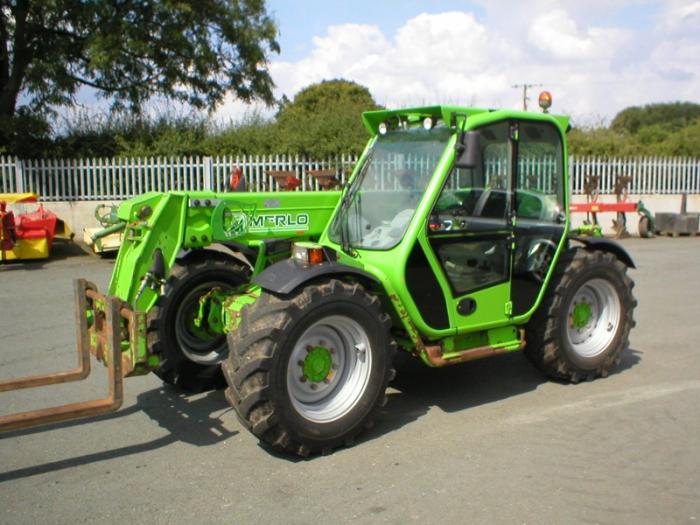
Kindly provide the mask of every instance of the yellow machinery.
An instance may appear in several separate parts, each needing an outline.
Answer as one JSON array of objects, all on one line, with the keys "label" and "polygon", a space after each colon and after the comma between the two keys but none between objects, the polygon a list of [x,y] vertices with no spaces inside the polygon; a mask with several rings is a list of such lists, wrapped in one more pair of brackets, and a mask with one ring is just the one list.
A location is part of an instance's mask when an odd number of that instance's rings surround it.
[{"label": "yellow machinery", "polygon": [[34,193],[8,193],[0,195],[0,262],[13,260],[36,259],[41,259],[49,257],[53,241],[57,239],[72,240],[73,234],[69,227],[52,212],[44,209],[43,205],[39,205],[38,209],[34,212],[21,214],[16,217],[13,212],[6,209],[8,204],[30,203],[37,202],[39,196]]}]

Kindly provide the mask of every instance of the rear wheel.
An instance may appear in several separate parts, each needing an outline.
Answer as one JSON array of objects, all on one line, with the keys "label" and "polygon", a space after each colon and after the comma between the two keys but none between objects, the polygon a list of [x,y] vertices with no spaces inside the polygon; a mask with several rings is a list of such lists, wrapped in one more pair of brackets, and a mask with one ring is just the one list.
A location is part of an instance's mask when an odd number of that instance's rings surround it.
[{"label": "rear wheel", "polygon": [[636,304],[632,294],[633,282],[626,274],[626,266],[610,253],[573,249],[562,254],[544,299],[528,326],[528,340],[525,354],[538,368],[551,377],[575,382],[607,375],[612,367],[620,361],[620,355],[628,346],[629,333],[634,324],[633,311]]},{"label": "rear wheel", "polygon": [[249,272],[248,268],[223,254],[211,251],[199,254],[192,258],[178,261],[172,268],[162,296],[148,314],[148,339],[150,351],[162,356],[161,367],[154,372],[165,382],[190,391],[201,391],[226,386],[219,367],[228,352],[225,336],[208,325],[194,322],[200,307],[200,298],[216,287],[221,295],[249,281]]},{"label": "rear wheel", "polygon": [[240,329],[229,334],[230,355],[222,367],[229,385],[226,395],[242,422],[260,439],[277,449],[305,456],[317,452],[326,452],[341,445],[348,445],[364,429],[371,426],[374,413],[384,402],[387,383],[394,374],[391,367],[394,345],[389,335],[390,319],[381,309],[379,300],[359,285],[331,280],[309,285],[298,292],[283,298],[264,293],[256,303],[244,309]]}]

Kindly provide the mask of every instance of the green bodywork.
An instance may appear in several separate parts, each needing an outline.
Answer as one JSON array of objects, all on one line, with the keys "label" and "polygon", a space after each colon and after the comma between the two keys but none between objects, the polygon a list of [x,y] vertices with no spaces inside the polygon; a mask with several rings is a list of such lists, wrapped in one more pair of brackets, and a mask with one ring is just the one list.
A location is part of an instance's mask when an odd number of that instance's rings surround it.
[{"label": "green bodywork", "polygon": [[[458,298],[453,296],[450,285],[440,264],[430,248],[426,223],[455,160],[455,146],[460,134],[456,131],[448,142],[400,243],[388,250],[372,250],[354,249],[351,254],[345,253],[339,243],[331,241],[327,228],[319,242],[336,250],[341,263],[357,267],[376,277],[382,288],[405,332],[406,339],[399,338],[400,345],[405,349],[416,353],[431,367],[423,346],[437,342],[443,347],[443,358],[448,361],[464,350],[486,346],[494,349],[517,350],[523,347],[522,333],[515,327],[524,325],[539,306],[557,260],[565,244],[569,223],[569,214],[564,212],[563,234],[556,248],[549,270],[542,283],[536,300],[529,310],[516,316],[512,315],[511,283],[507,282],[470,293],[469,296],[479,304],[479,308],[466,318],[458,313]],[[428,115],[449,122],[452,114],[468,116],[457,127],[467,131],[495,122],[512,119],[547,122],[555,126],[561,137],[563,158],[567,158],[565,135],[568,127],[568,118],[564,117],[513,111],[499,111],[441,106],[393,111],[380,111],[365,113],[363,119],[368,130],[376,134],[380,123],[400,118],[419,123]],[[436,277],[447,303],[449,327],[436,330],[426,322],[408,290],[405,280],[405,269],[415,243],[419,244],[426,254],[431,269]],[[563,163],[561,184],[568,189],[567,163]],[[563,209],[568,211],[568,195],[564,195]]]},{"label": "green bodywork", "polygon": [[589,322],[591,318],[592,313],[591,308],[589,304],[585,302],[580,302],[575,305],[571,318],[571,322],[575,328],[580,329],[586,326]]},{"label": "green bodywork", "polygon": [[571,230],[571,233],[575,235],[589,236],[592,237],[603,237],[602,228],[597,224],[584,224],[576,228]]},{"label": "green bodywork", "polygon": [[126,223],[124,239],[118,255],[109,287],[109,294],[125,300],[137,311],[149,311],[157,298],[160,289],[149,287],[137,297],[143,278],[151,267],[156,249],[162,252],[167,271],[178,257],[186,253],[209,248],[214,244],[226,244],[237,245],[255,252],[254,275],[275,260],[288,256],[288,252],[271,255],[266,252],[268,240],[317,240],[325,228],[340,197],[340,192],[226,193],[196,192],[170,192],[166,193],[149,193],[125,202],[118,209],[119,218]]},{"label": "green bodywork", "polygon": [[307,348],[307,354],[305,359],[299,364],[303,372],[303,376],[306,380],[317,383],[325,380],[330,374],[332,367],[332,358],[330,349],[320,346]]},{"label": "green bodywork", "polygon": [[[393,333],[400,347],[421,357],[427,365],[436,366],[429,356],[429,347],[439,346],[441,358],[447,362],[464,356],[464,350],[489,348],[497,352],[519,350],[524,344],[522,327],[530,318],[540,303],[559,255],[564,247],[569,226],[568,195],[563,194],[562,235],[553,246],[548,271],[542,276],[534,303],[525,311],[514,312],[510,279],[467,294],[479,307],[467,315],[461,315],[459,305],[465,294],[455,293],[443,267],[431,247],[429,224],[432,211],[449,207],[449,197],[437,202],[455,161],[457,146],[465,132],[493,123],[517,120],[546,123],[554,127],[561,138],[561,156],[567,158],[565,135],[568,127],[568,118],[543,114],[443,106],[433,106],[393,111],[374,111],[363,114],[363,120],[371,136],[368,144],[343,191],[313,192],[238,193],[185,192],[149,193],[123,203],[118,210],[119,219],[126,225],[123,243],[117,258],[108,293],[125,301],[136,312],[149,313],[167,280],[170,269],[178,258],[219,245],[227,245],[231,251],[245,253],[254,277],[276,262],[289,257],[289,249],[268,253],[273,241],[305,241],[318,244],[333,252],[338,263],[361,270],[373,278],[367,285],[379,296],[393,320]],[[347,248],[332,231],[334,217],[346,211],[343,204],[353,190],[353,182],[371,156],[382,122],[400,128],[420,125],[427,117],[441,122],[446,140],[424,189],[411,197],[415,203],[412,217],[395,245],[383,249]],[[238,328],[244,307],[255,302],[265,292],[258,286],[249,284],[228,294],[215,290],[203,298],[191,327],[205,339]],[[406,284],[406,268],[415,246],[422,248],[444,298],[449,322],[439,329],[427,322]],[[299,370],[310,381],[323,380],[328,374],[328,349],[312,348]],[[137,374],[158,367],[159,357],[148,354],[144,331],[143,339],[138,341],[138,348],[126,348]],[[363,198],[376,209],[391,205],[392,196],[402,189],[389,188]],[[519,213],[527,214],[527,208],[541,206],[535,193],[523,191],[518,204]],[[166,275],[151,275],[155,252],[162,252]],[[506,235],[517,227],[519,219],[514,216],[496,233]],[[565,161],[561,169],[561,187],[569,188]],[[465,199],[468,193],[456,192],[450,198]]]},{"label": "green bodywork", "polygon": [[[340,197],[340,192],[304,193],[300,192],[250,193],[171,192],[167,193],[149,193],[122,203],[117,213],[124,230],[124,239],[118,254],[107,294],[123,299],[136,312],[147,313],[152,309],[167,279],[170,270],[177,259],[217,246],[229,246],[229,252],[238,256],[245,250],[252,265],[253,277],[274,262],[289,256],[290,241],[317,240],[327,225]],[[233,296],[227,296],[217,289],[202,298],[198,312],[190,321],[190,331],[205,340],[214,339],[227,325],[236,326],[240,308],[258,296],[250,285]],[[125,335],[122,345],[134,367],[133,375],[145,373],[160,366],[160,356],[148,355],[144,326],[135,344],[130,345]],[[152,277],[149,273],[154,263],[154,255],[159,249],[165,264],[165,275]],[[282,250],[276,247],[274,253],[268,253],[275,240],[280,242]],[[88,312],[89,319],[95,312]]]}]

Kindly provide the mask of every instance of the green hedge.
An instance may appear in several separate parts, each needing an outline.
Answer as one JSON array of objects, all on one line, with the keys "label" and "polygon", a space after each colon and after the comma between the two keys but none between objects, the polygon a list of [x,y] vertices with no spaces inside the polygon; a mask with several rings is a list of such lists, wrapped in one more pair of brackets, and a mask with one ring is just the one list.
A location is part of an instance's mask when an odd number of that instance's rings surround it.
[{"label": "green hedge", "polygon": [[[139,156],[269,154],[298,154],[316,158],[323,158],[338,154],[355,154],[361,152],[368,136],[361,123],[361,110],[378,107],[364,87],[345,81],[327,81],[302,90],[293,102],[283,101],[276,116],[265,117],[260,114],[251,114],[238,121],[221,124],[200,115],[170,115],[148,118],[125,115],[91,116],[77,115],[63,123],[24,114],[0,122],[0,154],[16,155],[22,158],[65,158]],[[570,153],[577,155],[619,156],[675,156],[700,157],[700,118],[692,118],[700,112],[700,105],[673,103],[666,114],[659,106],[626,109],[607,126],[575,128],[569,133]]]}]

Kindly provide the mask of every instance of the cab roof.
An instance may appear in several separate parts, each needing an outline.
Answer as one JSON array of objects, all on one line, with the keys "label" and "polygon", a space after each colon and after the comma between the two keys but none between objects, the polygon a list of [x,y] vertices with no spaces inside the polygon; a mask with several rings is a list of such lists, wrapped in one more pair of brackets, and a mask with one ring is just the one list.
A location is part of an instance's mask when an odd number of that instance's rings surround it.
[{"label": "cab roof", "polygon": [[427,117],[439,118],[448,125],[453,125],[456,116],[469,118],[478,115],[490,114],[494,121],[509,118],[526,118],[554,122],[560,129],[564,135],[570,128],[569,124],[570,118],[566,116],[543,113],[528,112],[506,109],[495,109],[473,108],[459,106],[435,105],[429,106],[397,109],[393,110],[380,110],[364,112],[361,117],[366,128],[372,135],[376,135],[380,124],[398,117],[406,119],[411,123],[420,122]]}]

